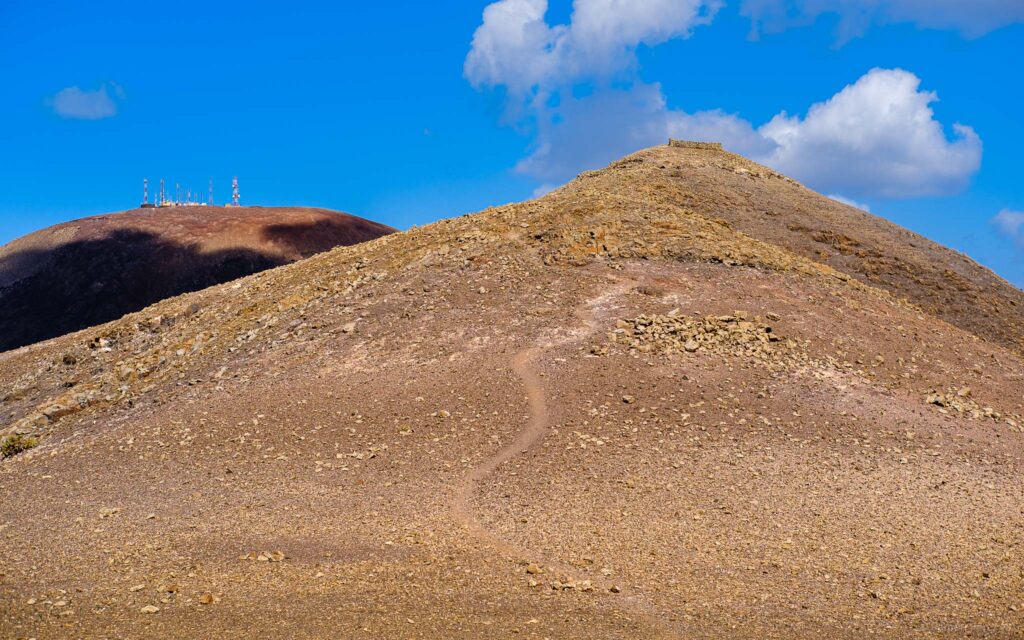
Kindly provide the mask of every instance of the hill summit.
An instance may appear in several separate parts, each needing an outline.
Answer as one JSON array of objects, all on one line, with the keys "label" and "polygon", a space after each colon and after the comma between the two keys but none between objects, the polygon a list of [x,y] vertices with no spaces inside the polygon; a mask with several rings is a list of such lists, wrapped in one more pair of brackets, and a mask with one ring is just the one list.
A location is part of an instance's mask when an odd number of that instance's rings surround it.
[{"label": "hill summit", "polygon": [[714,147],[675,144],[640,151],[533,201],[499,207],[331,251],[238,280],[167,300],[104,325],[0,356],[0,430],[8,451],[0,465],[2,560],[0,629],[8,636],[244,637],[258,626],[261,637],[707,638],[1019,637],[1024,621],[1021,507],[1024,503],[1024,370],[1021,292],[966,258],[873,216],[820,196],[779,173]]}]

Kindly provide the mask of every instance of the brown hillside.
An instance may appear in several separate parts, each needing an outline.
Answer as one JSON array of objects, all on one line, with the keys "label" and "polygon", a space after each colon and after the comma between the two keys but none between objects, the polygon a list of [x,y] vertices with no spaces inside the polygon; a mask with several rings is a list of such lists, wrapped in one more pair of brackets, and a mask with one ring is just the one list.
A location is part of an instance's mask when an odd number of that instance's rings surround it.
[{"label": "brown hillside", "polygon": [[343,213],[309,208],[219,207],[176,207],[136,210],[81,219],[44,229],[0,247],[0,351],[9,349],[112,320],[165,298],[224,282],[310,256],[337,246],[363,242],[394,231],[389,227]]},{"label": "brown hillside", "polygon": [[[387,236],[153,305],[120,320],[0,356],[0,432],[36,438],[38,445],[0,461],[0,635],[5,637],[416,638],[1021,638],[1024,627],[1024,361],[1005,335],[951,315],[961,328],[925,310],[927,296],[893,280],[881,288],[763,234],[743,232],[735,209],[805,193],[783,178],[741,176],[735,168],[755,167],[734,156],[667,147],[639,153],[542,198]],[[963,276],[984,299],[1013,296],[1002,283],[968,265]],[[870,234],[828,222],[847,209],[830,209],[804,224],[866,242]],[[902,231],[865,217],[875,247],[896,247]],[[938,264],[944,251],[928,245],[913,264]],[[1004,325],[1020,327],[1020,307],[998,308]]]},{"label": "brown hillside", "polygon": [[611,170],[586,175],[587,189],[610,189],[620,193],[625,182],[633,196],[648,202],[682,207],[704,216],[722,220],[748,236],[776,245],[910,300],[932,314],[966,330],[1003,345],[1024,350],[1024,293],[967,257],[876,216],[827,198],[768,168],[731,153],[681,147],[656,147],[639,152],[612,165]]}]

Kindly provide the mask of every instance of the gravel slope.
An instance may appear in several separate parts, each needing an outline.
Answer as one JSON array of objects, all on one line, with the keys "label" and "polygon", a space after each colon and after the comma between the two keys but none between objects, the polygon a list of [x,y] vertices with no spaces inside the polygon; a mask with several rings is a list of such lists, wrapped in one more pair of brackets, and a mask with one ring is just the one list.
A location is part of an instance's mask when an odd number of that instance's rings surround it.
[{"label": "gravel slope", "polygon": [[[112,323],[0,355],[0,431],[37,437],[38,447],[0,461],[0,636],[11,637],[551,638],[1019,638],[1024,636],[1024,429],[1024,361],[1004,334],[985,334],[986,324],[958,327],[891,283],[884,287],[752,233],[667,197],[638,167],[680,174],[678,190],[718,194],[748,162],[726,154],[667,147],[645,151],[544,197],[338,249],[231,283],[168,300]],[[970,285],[993,300],[1014,295],[980,277]],[[759,189],[803,189],[781,178],[760,178]],[[1019,327],[1021,319],[1007,304],[1002,324]]]}]

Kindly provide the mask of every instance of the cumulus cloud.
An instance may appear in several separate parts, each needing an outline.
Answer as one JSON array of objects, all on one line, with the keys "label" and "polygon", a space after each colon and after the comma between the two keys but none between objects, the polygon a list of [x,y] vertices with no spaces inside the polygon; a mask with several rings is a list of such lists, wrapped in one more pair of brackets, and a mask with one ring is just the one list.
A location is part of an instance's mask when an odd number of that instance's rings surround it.
[{"label": "cumulus cloud", "polygon": [[[675,38],[688,37],[696,27],[710,23],[724,0],[575,0],[568,24],[550,24],[547,20],[548,0],[499,0],[486,7],[464,64],[464,76],[478,89],[502,88],[506,96],[508,111],[514,121],[535,131],[535,143],[531,154],[517,165],[518,170],[549,185],[565,181],[581,169],[599,166],[627,152],[662,141],[669,135],[693,125],[689,115],[667,111],[659,85],[644,84],[636,78],[636,52],[639,46],[654,46]],[[573,88],[587,83],[589,90],[583,98],[573,94]],[[723,116],[723,127],[731,123]]]},{"label": "cumulus cloud", "polygon": [[478,89],[503,89],[513,121],[534,135],[531,152],[516,167],[546,185],[564,182],[583,169],[595,168],[637,149],[665,142],[668,137],[720,141],[729,149],[769,165],[825,193],[840,193],[852,198],[877,197],[900,198],[953,193],[965,188],[980,165],[983,143],[972,128],[953,123],[951,139],[931,108],[937,94],[921,90],[918,76],[903,70],[874,69],[824,102],[812,105],[804,116],[792,116],[784,112],[759,127],[737,115],[716,110],[693,113],[669,107],[659,84],[642,82],[637,75],[636,48],[690,35],[694,28],[709,22],[721,5],[721,0],[575,0],[569,24],[548,24],[546,0],[498,0],[486,8],[465,63],[465,77]]},{"label": "cumulus cloud", "polygon": [[464,67],[465,76],[476,88],[504,86],[511,98],[518,100],[540,97],[542,102],[553,92],[580,81],[609,79],[632,69],[636,63],[635,50],[641,45],[653,46],[674,38],[688,36],[694,27],[709,23],[723,0],[574,0],[570,23],[551,25],[546,20],[548,0],[498,0],[485,8],[482,23],[475,33]]},{"label": "cumulus cloud", "polygon": [[1024,212],[1013,211],[1004,209],[994,217],[991,221],[1001,233],[1015,241],[1024,248]]},{"label": "cumulus cloud", "polygon": [[691,114],[680,110],[668,111],[669,137],[683,139],[720,142],[729,150],[751,158],[763,158],[774,152],[778,145],[774,140],[766,137],[749,122],[734,114],[729,114],[719,110],[704,111]]},{"label": "cumulus cloud", "polygon": [[562,99],[554,116],[538,121],[536,140],[532,154],[517,164],[516,171],[550,183],[559,183],[568,180],[581,170],[601,167],[622,156],[639,149],[665,143],[669,137],[721,141],[731,150],[751,156],[768,153],[775,148],[775,143],[761,136],[750,123],[734,115],[718,111],[691,113],[668,108],[659,85],[637,82],[626,88],[607,88],[581,98],[567,96]]},{"label": "cumulus cloud", "polygon": [[912,23],[919,27],[959,31],[964,37],[975,38],[999,28],[1024,21],[1024,3],[1017,0],[743,0],[740,13],[752,19],[755,37],[759,31],[778,32],[791,27],[811,24],[824,14],[838,17],[837,38],[840,44],[861,35],[873,24]]},{"label": "cumulus cloud", "polygon": [[[70,119],[97,120],[112,117],[117,114],[117,105],[114,98],[123,98],[123,90],[117,85],[112,83],[102,85],[94,91],[83,90],[77,86],[70,87],[63,89],[49,99],[48,103],[59,117]],[[109,91],[113,91],[113,98]]]},{"label": "cumulus cloud", "polygon": [[829,99],[811,106],[804,117],[780,113],[759,128],[739,116],[718,111],[690,112],[668,108],[659,85],[636,83],[627,89],[609,89],[580,99],[568,98],[559,106],[558,118],[539,127],[536,150],[517,167],[522,172],[551,182],[569,177],[580,168],[600,167],[628,152],[665,142],[669,137],[722,142],[727,149],[755,159],[797,179],[822,192],[843,194],[848,198],[878,197],[893,198],[945,195],[963,190],[980,167],[983,143],[971,127],[953,124],[954,137],[949,140],[930,106],[937,98],[934,93],[920,90],[920,78],[903,70],[874,69]]},{"label": "cumulus cloud", "polygon": [[920,90],[920,79],[912,73],[901,70],[874,69],[827,101],[813,105],[804,118],[781,113],[759,129],[760,134],[778,144],[773,152],[758,159],[817,188],[857,196],[869,195],[900,198],[954,193],[963,189],[981,165],[982,141],[972,128],[958,123],[953,125],[954,138],[949,140],[929,105],[938,99],[935,93]]},{"label": "cumulus cloud", "polygon": [[602,166],[625,154],[667,139],[668,115],[659,89],[655,86],[642,85],[628,89],[610,89],[599,91],[582,98],[564,97],[553,117],[539,119],[534,151],[517,165],[517,171],[548,182],[564,182],[580,170]]}]

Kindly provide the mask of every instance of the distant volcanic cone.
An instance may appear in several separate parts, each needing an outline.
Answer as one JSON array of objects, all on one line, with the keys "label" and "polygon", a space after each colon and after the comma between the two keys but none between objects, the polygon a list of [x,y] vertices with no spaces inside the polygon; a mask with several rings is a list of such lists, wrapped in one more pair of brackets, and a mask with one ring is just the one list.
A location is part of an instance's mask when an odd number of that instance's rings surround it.
[{"label": "distant volcanic cone", "polygon": [[166,298],[204,288],[308,257],[335,247],[360,243],[394,232],[392,228],[362,218],[323,209],[303,208],[219,207],[210,206],[134,210],[67,222],[32,233],[0,248],[0,352],[113,320]]}]

